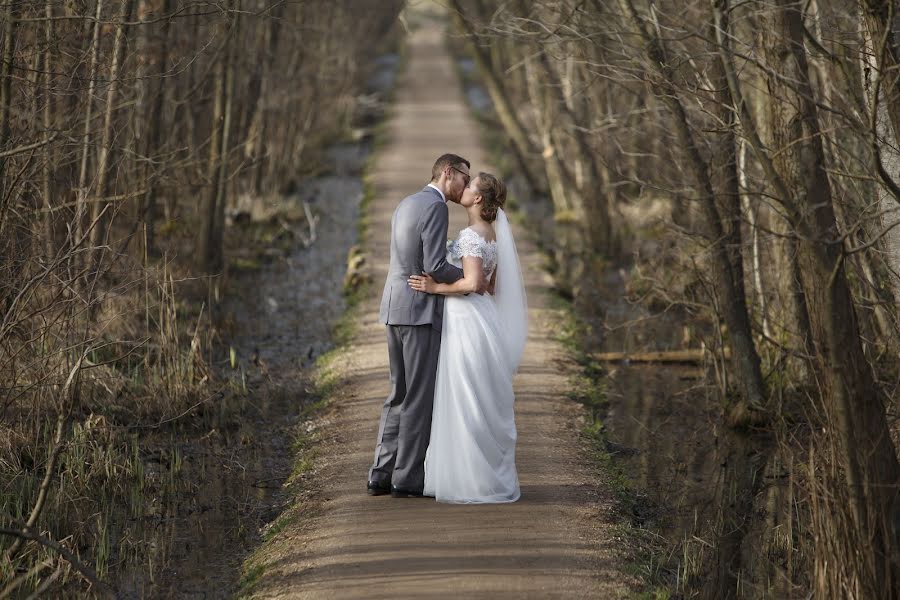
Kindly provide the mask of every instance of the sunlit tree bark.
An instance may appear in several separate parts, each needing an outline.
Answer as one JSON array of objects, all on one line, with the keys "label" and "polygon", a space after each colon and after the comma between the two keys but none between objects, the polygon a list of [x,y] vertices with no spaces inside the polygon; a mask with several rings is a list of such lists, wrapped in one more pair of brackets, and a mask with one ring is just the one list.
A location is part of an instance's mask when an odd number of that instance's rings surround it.
[{"label": "sunlit tree bark", "polygon": [[522,176],[528,181],[530,187],[535,190],[542,190],[545,186],[542,181],[534,176],[535,164],[531,157],[539,155],[509,98],[508,92],[501,76],[494,71],[490,54],[480,45],[477,33],[469,15],[465,11],[460,0],[451,0],[456,23],[468,33],[471,48],[477,65],[485,77],[485,84],[494,104],[494,108],[512,143],[510,149],[514,154]]}]

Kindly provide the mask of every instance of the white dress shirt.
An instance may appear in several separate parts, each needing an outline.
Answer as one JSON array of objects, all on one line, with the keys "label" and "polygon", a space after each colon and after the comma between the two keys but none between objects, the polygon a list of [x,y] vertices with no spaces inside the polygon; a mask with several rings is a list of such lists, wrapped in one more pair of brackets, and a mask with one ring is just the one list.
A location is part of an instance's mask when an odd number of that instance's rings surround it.
[{"label": "white dress shirt", "polygon": [[438,191],[442,198],[442,200],[446,202],[446,198],[443,192],[436,186],[432,183],[429,183],[427,187],[430,187]]}]

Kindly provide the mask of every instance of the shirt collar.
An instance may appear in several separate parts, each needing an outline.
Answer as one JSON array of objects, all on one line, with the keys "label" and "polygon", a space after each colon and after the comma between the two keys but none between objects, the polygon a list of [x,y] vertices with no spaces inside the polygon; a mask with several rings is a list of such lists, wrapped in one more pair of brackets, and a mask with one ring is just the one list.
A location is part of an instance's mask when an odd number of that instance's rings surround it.
[{"label": "shirt collar", "polygon": [[443,192],[436,186],[432,183],[429,183],[427,187],[430,187],[438,191],[443,201],[446,202],[446,198]]}]

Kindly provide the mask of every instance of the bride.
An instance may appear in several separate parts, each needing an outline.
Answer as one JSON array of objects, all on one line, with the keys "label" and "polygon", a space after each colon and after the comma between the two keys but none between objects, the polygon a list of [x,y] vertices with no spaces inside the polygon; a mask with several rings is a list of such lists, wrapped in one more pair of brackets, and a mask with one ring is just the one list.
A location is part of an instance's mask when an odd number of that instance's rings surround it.
[{"label": "bride", "polygon": [[[464,271],[463,278],[452,284],[438,283],[428,276],[410,276],[408,283],[416,291],[447,295],[436,379],[431,435],[425,461],[425,495],[450,503],[499,503],[516,501],[520,496],[515,460],[516,434],[512,380],[522,355],[527,331],[527,309],[521,270],[509,223],[503,209],[506,197],[506,185],[489,173],[480,173],[464,191],[460,203],[467,210],[469,224],[448,247],[448,258]],[[474,295],[482,270],[490,282],[490,293]]]}]

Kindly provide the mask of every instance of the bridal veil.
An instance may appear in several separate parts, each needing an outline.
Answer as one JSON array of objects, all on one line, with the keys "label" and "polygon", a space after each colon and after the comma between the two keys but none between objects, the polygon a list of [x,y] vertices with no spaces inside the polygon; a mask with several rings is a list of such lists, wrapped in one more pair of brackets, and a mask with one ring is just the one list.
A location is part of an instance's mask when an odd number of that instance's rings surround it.
[{"label": "bridal veil", "polygon": [[499,209],[494,225],[498,254],[498,264],[496,274],[494,300],[497,306],[500,323],[500,333],[505,355],[509,361],[510,371],[514,373],[517,369],[521,360],[527,336],[527,303],[522,272],[514,239],[509,221],[504,211]]}]

